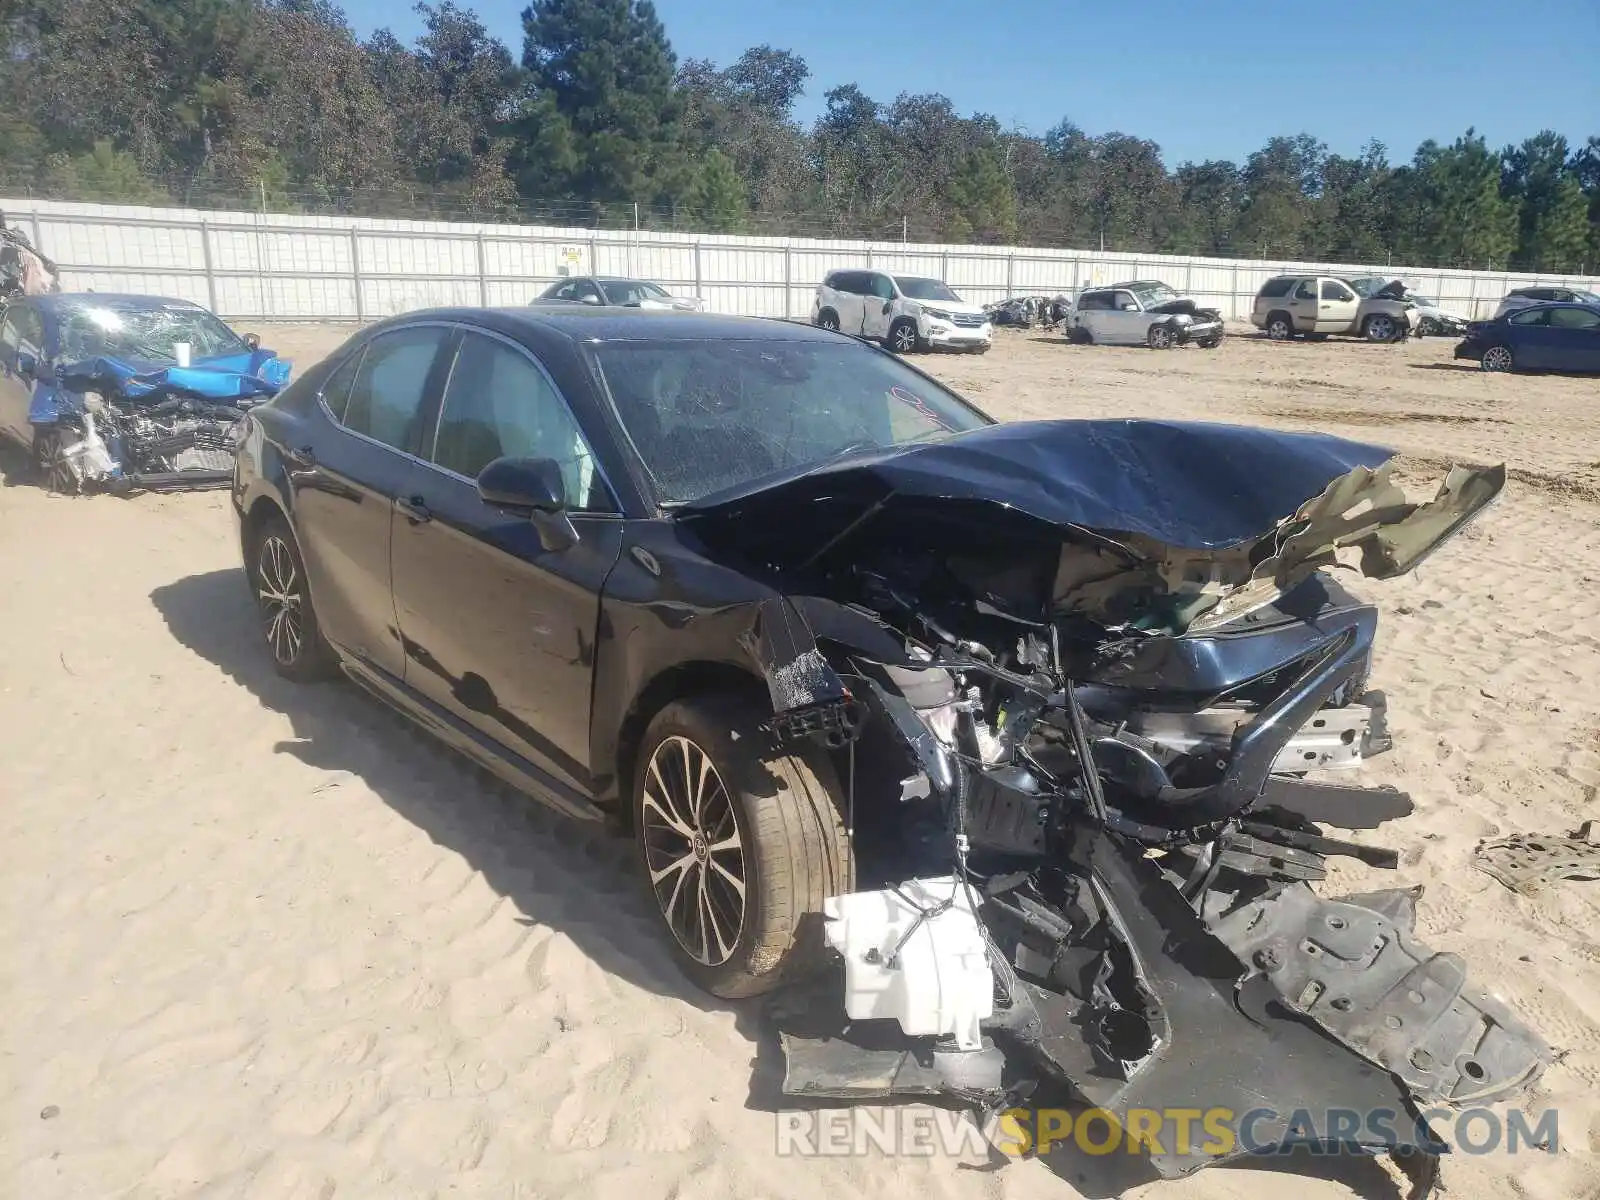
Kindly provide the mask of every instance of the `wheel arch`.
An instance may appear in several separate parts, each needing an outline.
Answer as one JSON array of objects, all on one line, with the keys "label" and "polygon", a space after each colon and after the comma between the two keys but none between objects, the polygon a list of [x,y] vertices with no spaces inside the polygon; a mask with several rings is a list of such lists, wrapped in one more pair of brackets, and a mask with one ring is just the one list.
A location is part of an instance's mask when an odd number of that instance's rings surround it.
[{"label": "wheel arch", "polygon": [[731,694],[747,697],[754,708],[765,712],[772,706],[766,682],[752,670],[735,663],[712,660],[691,660],[674,664],[659,671],[638,690],[619,723],[615,741],[616,785],[614,813],[622,829],[632,833],[633,821],[632,802],[638,756],[647,730],[657,714],[670,704],[685,699],[718,694]]},{"label": "wheel arch", "polygon": [[260,494],[249,504],[240,521],[240,553],[248,560],[255,539],[267,522],[275,516],[288,522],[288,516],[281,504],[269,494]]}]

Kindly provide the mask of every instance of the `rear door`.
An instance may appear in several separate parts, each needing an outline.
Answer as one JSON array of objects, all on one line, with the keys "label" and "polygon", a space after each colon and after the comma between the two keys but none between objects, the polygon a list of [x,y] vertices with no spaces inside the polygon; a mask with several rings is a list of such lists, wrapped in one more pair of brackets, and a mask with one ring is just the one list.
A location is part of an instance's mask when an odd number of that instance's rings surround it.
[{"label": "rear door", "polygon": [[427,396],[438,389],[454,332],[443,324],[417,324],[388,331],[360,345],[329,377],[318,400],[331,425],[308,446],[284,448],[289,459],[296,532],[312,585],[319,622],[325,635],[351,654],[399,679],[405,667],[391,594],[390,547],[393,502],[416,472]]},{"label": "rear door", "polygon": [[1507,318],[1507,341],[1511,344],[1517,367],[1532,370],[1545,369],[1550,360],[1552,333],[1550,326],[1551,308],[1543,306],[1524,308],[1514,312]]},{"label": "rear door", "polygon": [[1323,278],[1319,282],[1319,296],[1316,323],[1317,332],[1332,333],[1343,332],[1353,327],[1357,320],[1361,301],[1356,292],[1339,279]]},{"label": "rear door", "polygon": [[861,334],[864,315],[866,284],[865,272],[841,271],[835,277],[832,301],[838,315],[841,331],[854,335]]},{"label": "rear door", "polygon": [[[393,591],[406,656],[405,683],[557,779],[583,792],[591,791],[589,744],[591,690],[601,588],[620,551],[623,524],[616,499],[571,410],[543,365],[528,349],[484,330],[463,331],[437,418],[421,457],[428,460],[396,507],[393,541]],[[485,465],[501,456],[555,458],[561,465],[577,544],[558,550],[545,550],[534,522],[483,503],[474,480]]]},{"label": "rear door", "polygon": [[1319,282],[1315,277],[1298,280],[1287,296],[1285,306],[1289,311],[1296,331],[1302,333],[1319,331],[1318,320],[1320,302]]}]

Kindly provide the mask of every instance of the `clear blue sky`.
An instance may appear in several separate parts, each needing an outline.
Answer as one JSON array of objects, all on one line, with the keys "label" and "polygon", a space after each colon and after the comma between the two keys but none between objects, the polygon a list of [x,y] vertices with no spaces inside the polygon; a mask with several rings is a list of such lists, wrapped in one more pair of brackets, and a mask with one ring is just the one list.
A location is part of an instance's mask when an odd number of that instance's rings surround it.
[{"label": "clear blue sky", "polygon": [[[1308,4],[1300,0],[980,0],[927,0],[874,4],[848,0],[655,0],[677,58],[707,58],[725,66],[749,46],[766,43],[801,54],[814,73],[797,115],[808,121],[821,111],[826,90],[853,81],[880,102],[904,92],[942,92],[965,114],[980,111],[1040,135],[1065,115],[1090,134],[1120,131],[1158,141],[1170,168],[1188,159],[1243,158],[1272,135],[1310,132],[1339,153],[1353,155],[1370,136],[1387,144],[1391,161],[1405,161],[1427,137],[1447,143],[1473,125],[1496,147],[1551,127],[1575,144],[1600,132],[1600,0],[1402,0],[1389,4]],[[421,26],[406,0],[341,0],[359,35],[387,26],[408,44]],[[460,0],[520,57],[522,0]]]}]

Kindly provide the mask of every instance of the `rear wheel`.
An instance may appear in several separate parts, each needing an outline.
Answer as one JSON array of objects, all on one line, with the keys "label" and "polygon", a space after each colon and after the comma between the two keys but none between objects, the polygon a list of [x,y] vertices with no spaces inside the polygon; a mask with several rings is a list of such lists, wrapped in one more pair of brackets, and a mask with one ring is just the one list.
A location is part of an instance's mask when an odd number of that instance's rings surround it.
[{"label": "rear wheel", "polygon": [[684,973],[707,992],[730,999],[766,993],[802,973],[820,960],[822,901],[853,889],[853,858],[836,799],[840,792],[831,766],[823,755],[786,752],[773,746],[742,698],[726,695],[672,702],[653,719],[643,741],[634,784],[635,835],[646,877]]},{"label": "rear wheel", "polygon": [[818,315],[816,323],[821,328],[837,331],[841,328],[838,316],[832,309],[824,309]]},{"label": "rear wheel", "polygon": [[1277,312],[1269,315],[1265,325],[1265,331],[1269,339],[1280,341],[1291,340],[1294,336],[1294,328],[1292,320],[1288,313]]},{"label": "rear wheel", "polygon": [[278,674],[298,682],[312,682],[330,678],[337,674],[337,658],[322,635],[309,588],[306,571],[292,531],[281,515],[267,518],[254,537],[250,552],[248,573],[257,604],[264,640]]},{"label": "rear wheel", "polygon": [[1503,345],[1495,345],[1485,350],[1480,359],[1480,369],[1487,372],[1498,373],[1512,372],[1515,368],[1515,357],[1511,347]]}]

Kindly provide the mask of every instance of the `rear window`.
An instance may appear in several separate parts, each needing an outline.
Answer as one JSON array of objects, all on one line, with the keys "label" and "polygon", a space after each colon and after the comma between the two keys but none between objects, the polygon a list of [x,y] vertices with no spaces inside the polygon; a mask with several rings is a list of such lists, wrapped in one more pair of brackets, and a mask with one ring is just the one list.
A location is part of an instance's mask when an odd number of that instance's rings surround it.
[{"label": "rear window", "polygon": [[1108,310],[1112,308],[1112,294],[1108,292],[1085,292],[1079,299],[1077,307],[1081,310],[1089,311]]},{"label": "rear window", "polygon": [[1290,278],[1279,278],[1270,280],[1262,286],[1258,296],[1265,298],[1277,298],[1287,295],[1296,280]]}]

